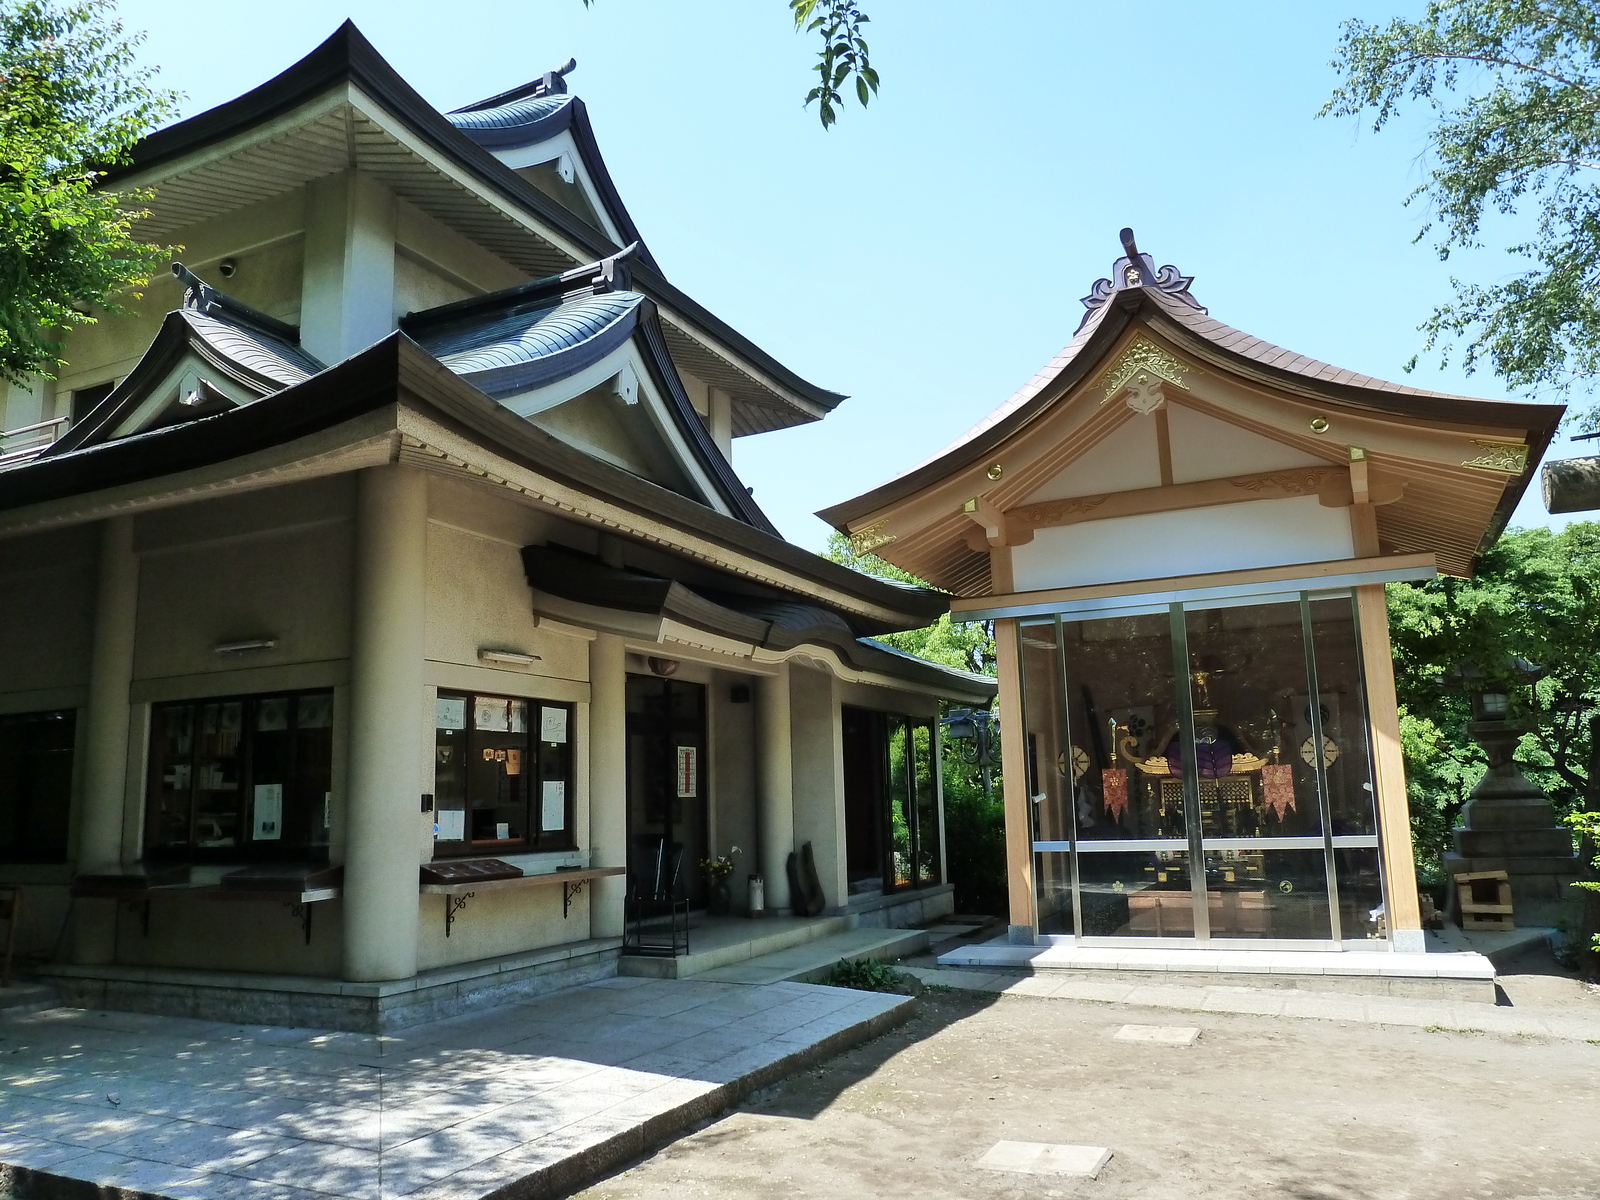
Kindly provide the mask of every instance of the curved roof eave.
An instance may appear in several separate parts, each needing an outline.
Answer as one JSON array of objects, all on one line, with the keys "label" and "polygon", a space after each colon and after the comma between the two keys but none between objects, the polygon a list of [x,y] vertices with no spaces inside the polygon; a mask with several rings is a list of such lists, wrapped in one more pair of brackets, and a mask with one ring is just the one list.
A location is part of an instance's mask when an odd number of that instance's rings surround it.
[{"label": "curved roof eave", "polygon": [[[242,95],[144,137],[133,148],[128,161],[105,172],[100,185],[110,187],[288,113],[341,84],[353,83],[386,107],[431,146],[597,260],[618,252],[606,236],[527,182],[448,121],[394,70],[348,18],[313,51],[268,81]],[[806,381],[663,278],[653,260],[640,263],[640,289],[716,343],[772,381],[779,397],[802,415],[802,422],[819,419],[846,397]],[[581,102],[572,127],[593,151],[597,166],[596,186],[615,199],[632,238],[637,236],[601,158]]]},{"label": "curved roof eave", "polygon": [[[1335,368],[1246,335],[1149,289],[1132,287],[1097,309],[1061,354],[987,418],[940,453],[874,489],[819,511],[816,515],[841,531],[851,522],[896,503],[985,458],[1096,369],[1127,328],[1140,316],[1152,317],[1151,326],[1195,356],[1243,376],[1256,378],[1281,389],[1326,403],[1402,419],[1523,431],[1529,446],[1529,463],[1538,462],[1554,435],[1565,406],[1484,400],[1410,388]],[[1531,469],[1509,485],[1491,530],[1496,537],[1531,479]]]}]

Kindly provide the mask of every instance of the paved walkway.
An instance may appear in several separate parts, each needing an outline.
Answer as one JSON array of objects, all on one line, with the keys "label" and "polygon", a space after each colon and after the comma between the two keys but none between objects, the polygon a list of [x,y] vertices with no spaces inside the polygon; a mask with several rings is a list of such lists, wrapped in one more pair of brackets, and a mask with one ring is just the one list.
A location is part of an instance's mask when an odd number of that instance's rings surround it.
[{"label": "paved walkway", "polygon": [[1049,975],[1021,976],[1014,973],[990,973],[961,969],[902,967],[925,983],[977,991],[1189,1010],[1297,1017],[1549,1037],[1581,1041],[1600,1041],[1600,1016],[1535,1008],[1513,1007],[1458,1001],[1442,1001],[1301,991],[1291,988],[1267,988],[1149,984],[1103,980],[1053,979]]},{"label": "paved walkway", "polygon": [[560,1192],[635,1155],[674,1131],[719,1112],[747,1092],[882,1031],[910,1014],[907,998],[792,983],[752,986],[685,980],[616,978],[392,1036],[237,1026],[171,1018],[69,1009],[0,1013],[0,1189],[31,1181],[14,1167],[177,1200],[387,1200],[475,1200],[515,1182]]}]

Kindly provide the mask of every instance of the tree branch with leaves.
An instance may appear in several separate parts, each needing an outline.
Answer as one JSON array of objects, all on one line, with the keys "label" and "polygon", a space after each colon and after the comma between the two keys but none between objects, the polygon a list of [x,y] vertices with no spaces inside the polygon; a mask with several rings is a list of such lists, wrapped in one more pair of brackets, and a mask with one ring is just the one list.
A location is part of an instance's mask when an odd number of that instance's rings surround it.
[{"label": "tree branch with leaves", "polygon": [[[796,32],[817,35],[820,45],[814,69],[819,81],[806,95],[803,102],[806,107],[817,102],[820,121],[825,130],[836,123],[845,92],[852,89],[862,107],[866,107],[879,90],[879,75],[870,64],[868,43],[862,33],[862,27],[871,21],[855,0],[788,0]],[[585,7],[592,7],[596,0],[583,0]]]},{"label": "tree branch with leaves", "polygon": [[45,0],[0,0],[0,378],[19,383],[31,376],[50,377],[60,364],[61,334],[66,328],[93,322],[91,308],[121,313],[120,297],[129,289],[143,286],[168,258],[168,249],[141,241],[135,234],[145,193],[99,190],[97,183],[105,169],[125,162],[137,139],[176,112],[177,94],[153,87],[153,70],[135,66],[135,49],[141,39],[125,35],[107,0],[60,4]]},{"label": "tree branch with leaves", "polygon": [[[1432,112],[1427,179],[1407,199],[1431,210],[1418,240],[1433,234],[1438,256],[1482,245],[1484,219],[1494,214],[1536,213],[1532,236],[1505,248],[1529,265],[1505,281],[1486,285],[1454,279],[1455,299],[1438,307],[1422,326],[1425,353],[1438,349],[1444,362],[1456,346],[1469,373],[1483,361],[1512,386],[1563,391],[1600,373],[1600,7],[1591,0],[1432,0],[1419,21],[1346,22],[1333,65],[1344,78],[1321,114],[1370,117],[1376,132],[1408,108],[1422,106]],[[1586,416],[1591,426],[1600,416],[1592,409]]]}]

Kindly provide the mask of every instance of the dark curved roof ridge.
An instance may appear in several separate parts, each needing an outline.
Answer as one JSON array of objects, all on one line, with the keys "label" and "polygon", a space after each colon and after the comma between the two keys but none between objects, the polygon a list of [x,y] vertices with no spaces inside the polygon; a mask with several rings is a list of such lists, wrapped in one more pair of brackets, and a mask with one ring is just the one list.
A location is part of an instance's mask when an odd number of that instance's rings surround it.
[{"label": "dark curved roof ridge", "polygon": [[[279,117],[341,82],[357,83],[433,144],[488,185],[599,259],[620,249],[603,234],[533,186],[452,125],[387,63],[351,20],[346,20],[321,44],[289,68],[241,96],[145,136],[133,148],[127,161],[105,172],[100,185],[113,187],[121,180]],[[807,381],[664,279],[648,250],[642,246],[637,267],[639,289],[745,359],[785,389],[828,412],[846,397]],[[600,159],[583,101],[573,97],[573,133],[580,146],[593,146],[600,172],[591,171],[597,189],[615,195],[615,188]]]},{"label": "dark curved roof ridge", "polygon": [[300,384],[326,369],[319,361],[295,343],[279,338],[251,323],[230,321],[225,310],[185,307],[168,313],[149,347],[130,372],[107,397],[44,451],[40,458],[62,454],[102,440],[146,399],[150,391],[190,350],[234,382],[262,397]]}]

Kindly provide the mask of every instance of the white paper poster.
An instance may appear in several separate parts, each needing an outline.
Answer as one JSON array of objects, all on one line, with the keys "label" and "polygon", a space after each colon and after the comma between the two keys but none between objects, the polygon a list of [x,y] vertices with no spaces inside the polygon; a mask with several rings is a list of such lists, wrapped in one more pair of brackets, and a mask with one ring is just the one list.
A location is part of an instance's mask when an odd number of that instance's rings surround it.
[{"label": "white paper poster", "polygon": [[565,818],[565,808],[564,781],[544,781],[542,787],[542,807],[541,826],[544,833],[564,830]]},{"label": "white paper poster", "polygon": [[691,798],[698,796],[698,747],[680,746],[677,749],[676,794],[678,798]]},{"label": "white paper poster", "polygon": [[253,838],[257,841],[280,840],[282,835],[282,814],[283,784],[262,784],[254,786],[254,829]]},{"label": "white paper poster", "polygon": [[475,697],[474,727],[480,731],[499,732],[510,732],[510,702],[501,699],[481,697]]},{"label": "white paper poster", "polygon": [[460,730],[465,728],[466,712],[466,700],[460,697],[438,697],[436,701],[436,728],[448,730]]},{"label": "white paper poster", "polygon": [[465,810],[456,810],[439,810],[437,815],[435,840],[454,841],[465,840]]},{"label": "white paper poster", "polygon": [[541,726],[540,741],[547,743],[565,743],[568,739],[568,711],[564,708],[541,707]]}]

